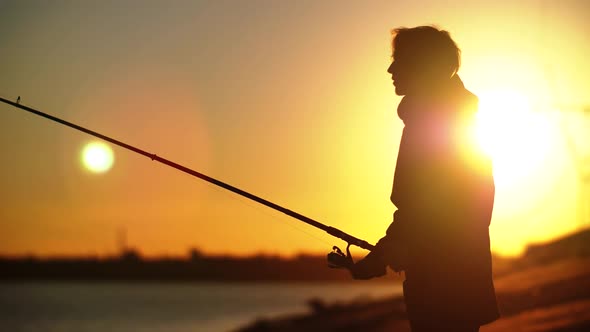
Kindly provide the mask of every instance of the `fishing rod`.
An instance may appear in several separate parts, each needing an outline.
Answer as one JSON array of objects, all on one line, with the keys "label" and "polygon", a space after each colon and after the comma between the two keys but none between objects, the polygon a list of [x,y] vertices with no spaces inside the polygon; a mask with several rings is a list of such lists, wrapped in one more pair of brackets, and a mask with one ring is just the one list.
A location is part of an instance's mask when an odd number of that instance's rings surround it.
[{"label": "fishing rod", "polygon": [[326,225],[310,218],[238,188],[194,170],[138,148],[67,121],[29,107],[20,103],[20,96],[15,103],[0,96],[0,101],[7,104],[20,109],[59,123],[127,149],[161,163],[198,178],[230,191],[273,209],[281,212],[287,215],[324,231],[331,235],[347,242],[347,256],[338,247],[334,246],[332,252],[328,254],[329,267],[345,267],[352,262],[349,250],[351,244],[370,251],[374,249],[374,246],[365,241],[348,234],[334,227]]}]

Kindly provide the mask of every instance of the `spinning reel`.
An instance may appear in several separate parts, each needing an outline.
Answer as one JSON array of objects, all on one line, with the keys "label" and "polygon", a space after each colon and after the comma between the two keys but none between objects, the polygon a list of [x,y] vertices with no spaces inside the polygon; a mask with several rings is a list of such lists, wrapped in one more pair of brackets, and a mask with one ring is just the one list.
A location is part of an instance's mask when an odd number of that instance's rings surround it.
[{"label": "spinning reel", "polygon": [[354,264],[354,262],[351,254],[349,248],[351,244],[349,242],[346,248],[346,254],[344,254],[340,248],[334,245],[332,249],[333,251],[327,254],[328,267],[332,268],[343,268],[350,269]]}]

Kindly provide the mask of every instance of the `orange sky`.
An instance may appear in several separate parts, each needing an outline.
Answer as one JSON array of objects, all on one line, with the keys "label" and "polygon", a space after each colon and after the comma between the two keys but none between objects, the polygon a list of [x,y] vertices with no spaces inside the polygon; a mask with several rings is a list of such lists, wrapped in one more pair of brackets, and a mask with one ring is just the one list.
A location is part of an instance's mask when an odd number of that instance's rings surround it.
[{"label": "orange sky", "polygon": [[[590,87],[588,2],[581,0],[556,3],[548,1],[446,1],[292,1],[126,2],[122,4],[59,3],[7,1],[0,3],[0,96],[14,99],[20,94],[23,103],[132,144],[249,191],[373,243],[383,235],[394,211],[389,195],[402,125],[395,112],[399,97],[394,95],[389,75],[390,28],[434,23],[450,31],[464,53],[460,74],[470,90],[493,101],[500,89],[528,97],[531,110],[538,116],[543,139],[523,146],[525,150],[542,151],[529,165],[518,160],[519,156],[498,156],[498,190],[491,232],[494,251],[504,254],[517,254],[527,242],[550,239],[579,228],[576,170],[559,123],[557,107],[577,109],[590,103]],[[340,241],[297,221],[115,146],[115,165],[104,174],[89,173],[80,163],[80,151],[92,137],[0,104],[0,146],[3,156],[0,171],[2,208],[0,212],[0,254],[114,254],[117,250],[117,231],[127,229],[128,243],[147,255],[184,254],[192,246],[209,253],[270,253],[325,252]],[[578,143],[585,139],[573,112],[566,121]],[[502,171],[502,164],[520,172]],[[577,150],[589,153],[582,143]],[[499,136],[507,132],[496,127]]]}]

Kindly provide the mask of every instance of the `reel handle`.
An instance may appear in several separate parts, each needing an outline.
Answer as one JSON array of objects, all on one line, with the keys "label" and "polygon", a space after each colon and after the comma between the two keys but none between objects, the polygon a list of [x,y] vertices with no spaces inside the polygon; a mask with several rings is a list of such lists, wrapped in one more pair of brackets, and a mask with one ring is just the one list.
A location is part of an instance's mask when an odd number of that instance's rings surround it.
[{"label": "reel handle", "polygon": [[349,242],[346,248],[346,256],[339,247],[335,246],[334,245],[332,249],[333,251],[327,254],[328,267],[333,268],[342,268],[351,269],[354,263],[352,256],[349,249],[351,244]]}]

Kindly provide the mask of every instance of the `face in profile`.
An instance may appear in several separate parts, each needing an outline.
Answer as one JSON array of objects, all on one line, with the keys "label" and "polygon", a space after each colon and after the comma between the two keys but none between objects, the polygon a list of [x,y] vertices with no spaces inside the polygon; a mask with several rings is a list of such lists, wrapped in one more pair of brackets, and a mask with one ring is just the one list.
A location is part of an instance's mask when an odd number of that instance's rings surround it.
[{"label": "face in profile", "polygon": [[410,69],[413,67],[412,62],[409,58],[402,53],[396,50],[394,53],[393,60],[387,71],[391,75],[396,94],[401,96],[403,95],[412,94],[412,92],[417,90],[415,79],[416,77],[412,75],[412,71],[416,74],[414,70]]},{"label": "face in profile", "polygon": [[391,74],[392,82],[394,86],[395,90],[395,93],[400,96],[405,95],[407,90],[404,85],[404,79],[400,80],[399,71],[400,71],[399,67],[400,67],[398,63],[394,60],[389,67],[387,71],[387,72]]},{"label": "face in profile", "polygon": [[[396,49],[394,52],[393,60],[387,71],[391,75],[396,94],[401,96],[406,95],[414,95],[428,93],[428,91],[434,89],[444,81],[452,76],[444,66],[440,66],[435,60],[426,60],[425,57],[418,54],[405,53],[401,52]],[[419,60],[421,57],[422,61]]]}]

